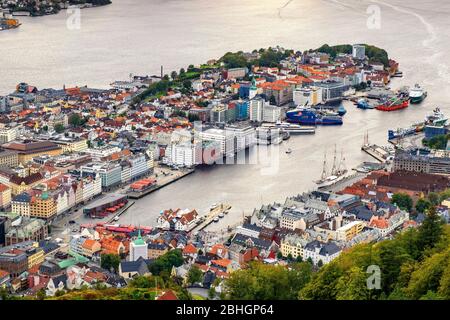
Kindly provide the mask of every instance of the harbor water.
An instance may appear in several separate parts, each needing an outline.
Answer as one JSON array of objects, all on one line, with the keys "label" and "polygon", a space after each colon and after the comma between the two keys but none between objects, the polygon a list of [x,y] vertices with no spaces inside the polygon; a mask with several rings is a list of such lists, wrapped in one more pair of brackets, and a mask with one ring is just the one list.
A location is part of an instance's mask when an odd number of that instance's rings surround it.
[{"label": "harbor water", "polygon": [[[119,222],[152,225],[161,210],[171,208],[195,208],[201,213],[206,212],[212,203],[225,202],[233,206],[229,214],[209,228],[220,229],[233,224],[264,202],[284,201],[284,197],[312,189],[321,172],[324,152],[328,151],[330,161],[335,143],[344,153],[348,170],[365,161],[373,161],[360,148],[367,130],[371,143],[386,144],[388,129],[407,126],[422,119],[438,105],[445,114],[450,114],[450,68],[449,49],[450,3],[436,0],[417,1],[305,0],[219,0],[167,1],[113,0],[113,5],[81,10],[80,29],[66,28],[68,14],[64,11],[56,15],[37,18],[21,17],[22,27],[0,33],[0,95],[11,92],[17,83],[23,81],[35,85],[39,88],[84,85],[95,87],[106,87],[114,80],[126,79],[131,74],[156,74],[163,64],[166,72],[219,57],[227,51],[248,50],[276,45],[301,50],[318,47],[323,44],[366,43],[382,47],[399,63],[404,77],[392,81],[391,88],[420,83],[428,92],[428,96],[423,103],[395,112],[385,113],[374,110],[361,110],[347,102],[343,103],[347,110],[342,127],[319,127],[314,135],[293,136],[279,147],[275,170],[264,170],[265,164],[220,165],[198,169],[195,173],[140,199]],[[380,9],[379,28],[368,25],[369,13]],[[284,148],[290,148],[293,153],[287,154]]]}]

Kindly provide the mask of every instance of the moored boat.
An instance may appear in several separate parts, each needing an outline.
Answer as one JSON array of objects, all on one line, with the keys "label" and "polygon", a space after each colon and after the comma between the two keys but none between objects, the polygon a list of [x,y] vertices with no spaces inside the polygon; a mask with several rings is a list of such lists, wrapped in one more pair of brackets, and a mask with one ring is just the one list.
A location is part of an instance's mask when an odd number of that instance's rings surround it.
[{"label": "moored boat", "polygon": [[362,109],[374,109],[374,106],[371,105],[367,99],[363,98],[362,98],[357,101],[357,108]]},{"label": "moored boat", "polygon": [[337,115],[322,115],[317,111],[313,109],[309,108],[300,108],[292,110],[286,112],[287,121],[292,123],[296,123],[302,125],[308,125],[312,126],[319,125],[341,125],[343,122],[341,117]]},{"label": "moored boat", "polygon": [[377,110],[389,112],[390,111],[394,111],[403,109],[408,107],[409,105],[409,100],[405,98],[400,96],[401,97],[396,97],[390,98],[385,100],[380,104],[375,107]]},{"label": "moored boat", "polygon": [[447,122],[448,118],[442,113],[439,107],[438,107],[433,110],[433,113],[429,114],[425,119],[425,124],[428,125],[441,126],[445,126]]},{"label": "moored boat", "polygon": [[423,101],[426,97],[427,96],[427,92],[417,84],[415,84],[415,86],[409,90],[409,97],[410,103],[419,103]]}]

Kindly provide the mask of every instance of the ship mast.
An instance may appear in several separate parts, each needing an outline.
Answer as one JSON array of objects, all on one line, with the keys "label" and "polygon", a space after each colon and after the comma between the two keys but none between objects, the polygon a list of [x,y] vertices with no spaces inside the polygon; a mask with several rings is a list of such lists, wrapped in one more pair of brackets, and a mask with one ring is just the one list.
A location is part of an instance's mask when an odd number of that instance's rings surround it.
[{"label": "ship mast", "polygon": [[338,169],[340,174],[344,173],[346,171],[345,158],[343,155],[343,149],[341,149],[341,155],[339,164],[339,168]]},{"label": "ship mast", "polygon": [[326,165],[326,151],[324,155],[323,168],[321,178],[323,180],[325,180],[327,178]]},{"label": "ship mast", "polygon": [[334,150],[333,167],[332,165],[331,175],[335,175],[337,173],[336,160],[337,155],[336,154],[336,144]]}]

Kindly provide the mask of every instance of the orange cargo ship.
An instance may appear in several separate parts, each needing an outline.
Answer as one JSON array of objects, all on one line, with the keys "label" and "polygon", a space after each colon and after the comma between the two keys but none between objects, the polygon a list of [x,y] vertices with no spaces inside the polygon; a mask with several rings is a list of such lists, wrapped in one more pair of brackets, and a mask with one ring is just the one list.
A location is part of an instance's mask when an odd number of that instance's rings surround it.
[{"label": "orange cargo ship", "polygon": [[383,111],[393,111],[403,109],[408,107],[409,103],[408,99],[404,98],[393,98],[395,99],[390,99],[381,104],[374,107],[378,110]]}]

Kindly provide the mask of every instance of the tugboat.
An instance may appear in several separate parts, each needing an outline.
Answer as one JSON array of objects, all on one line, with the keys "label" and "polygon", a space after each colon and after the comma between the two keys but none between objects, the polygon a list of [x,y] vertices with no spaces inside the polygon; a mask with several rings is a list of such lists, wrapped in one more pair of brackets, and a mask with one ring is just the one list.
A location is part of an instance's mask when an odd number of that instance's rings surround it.
[{"label": "tugboat", "polygon": [[427,96],[427,92],[422,88],[421,88],[419,84],[415,84],[415,85],[413,88],[409,90],[409,95],[410,103],[414,104],[422,102],[426,97]]},{"label": "tugboat", "polygon": [[374,109],[374,106],[371,105],[367,99],[363,98],[362,98],[357,101],[357,108],[362,109]]},{"label": "tugboat", "polygon": [[406,108],[409,106],[409,100],[401,95],[402,96],[396,97],[394,97],[386,99],[379,105],[375,107],[377,110],[390,112],[388,111],[394,111]]},{"label": "tugboat", "polygon": [[441,126],[445,126],[447,122],[448,118],[441,112],[439,107],[438,107],[434,109],[432,114],[429,114],[425,119],[425,123],[426,125]]},{"label": "tugboat", "polygon": [[347,111],[343,105],[340,105],[339,109],[338,107],[338,115],[340,116],[344,116],[347,112]]}]

